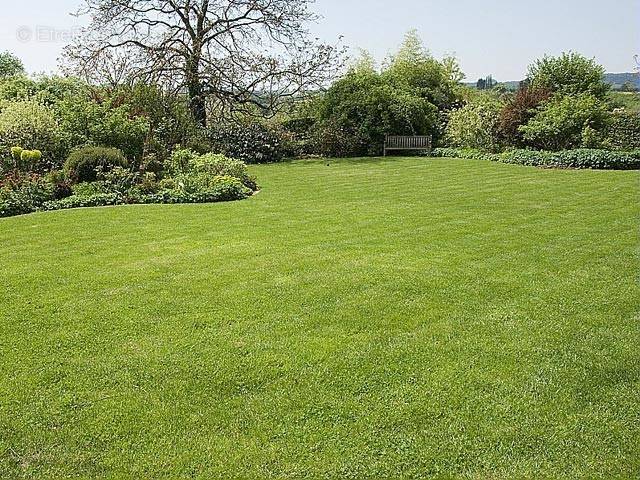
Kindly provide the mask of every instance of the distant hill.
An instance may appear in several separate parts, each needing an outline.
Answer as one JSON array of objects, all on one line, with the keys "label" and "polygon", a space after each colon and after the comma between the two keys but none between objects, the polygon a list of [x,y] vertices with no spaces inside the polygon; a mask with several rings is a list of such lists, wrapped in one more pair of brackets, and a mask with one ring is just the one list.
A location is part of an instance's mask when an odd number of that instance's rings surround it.
[{"label": "distant hill", "polygon": [[[604,77],[606,83],[611,84],[613,89],[618,89],[628,82],[630,82],[640,89],[640,74],[636,73],[606,73]],[[517,90],[521,81],[498,82],[511,90]],[[476,82],[470,82],[466,85],[472,86],[476,86]]]},{"label": "distant hill", "polygon": [[605,81],[611,85],[615,89],[622,87],[625,83],[629,82],[633,84],[640,89],[640,75],[637,73],[606,73],[605,76]]}]

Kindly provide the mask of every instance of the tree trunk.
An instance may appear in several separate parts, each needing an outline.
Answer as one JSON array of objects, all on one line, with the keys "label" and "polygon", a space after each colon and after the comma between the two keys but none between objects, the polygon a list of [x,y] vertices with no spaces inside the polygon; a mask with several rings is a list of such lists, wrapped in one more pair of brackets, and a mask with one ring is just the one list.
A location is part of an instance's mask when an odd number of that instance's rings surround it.
[{"label": "tree trunk", "polygon": [[192,83],[190,82],[188,86],[189,104],[190,111],[197,123],[203,127],[207,127],[206,104],[206,100],[203,95],[202,87],[198,81]]},{"label": "tree trunk", "polygon": [[200,76],[199,69],[200,59],[196,57],[191,59],[187,62],[187,87],[189,98],[189,106],[191,113],[198,124],[205,128],[207,124],[206,105],[206,101]]}]

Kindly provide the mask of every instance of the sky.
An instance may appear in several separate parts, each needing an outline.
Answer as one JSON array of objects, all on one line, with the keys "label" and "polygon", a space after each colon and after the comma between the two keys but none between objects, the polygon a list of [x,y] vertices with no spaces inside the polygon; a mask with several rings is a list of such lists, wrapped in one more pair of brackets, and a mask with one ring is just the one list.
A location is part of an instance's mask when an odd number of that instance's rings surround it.
[{"label": "sky", "polygon": [[[437,57],[455,53],[470,82],[489,74],[501,81],[523,79],[529,63],[545,54],[553,55],[572,50],[597,59],[610,72],[632,72],[635,65],[633,56],[640,53],[640,0],[538,0],[534,3],[514,0],[317,0],[313,8],[324,17],[319,23],[311,26],[312,33],[324,41],[333,43],[342,36],[342,42],[350,48],[351,55],[357,55],[360,48],[365,49],[380,61],[397,48],[406,32],[415,27],[431,52]],[[30,73],[56,72],[58,58],[65,44],[86,21],[69,15],[80,5],[80,0],[4,0],[0,19],[0,51],[8,50],[19,56]]]}]

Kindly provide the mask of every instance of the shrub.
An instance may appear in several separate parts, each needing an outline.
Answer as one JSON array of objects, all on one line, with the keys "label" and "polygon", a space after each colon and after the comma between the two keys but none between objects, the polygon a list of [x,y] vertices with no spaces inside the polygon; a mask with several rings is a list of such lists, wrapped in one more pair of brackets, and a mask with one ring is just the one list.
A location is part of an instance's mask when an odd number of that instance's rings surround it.
[{"label": "shrub", "polygon": [[319,101],[318,112],[320,122],[314,138],[319,154],[335,156],[378,155],[382,152],[385,134],[400,135],[431,135],[437,137],[439,120],[437,107],[426,98],[420,94],[420,90],[399,79],[395,74],[379,74],[375,70],[363,69],[351,70],[346,76],[334,83]]},{"label": "shrub", "polygon": [[39,164],[42,159],[42,152],[38,150],[22,150],[20,157],[20,163],[23,170],[28,171],[32,171],[37,170]]},{"label": "shrub", "polygon": [[11,156],[13,160],[16,164],[17,165],[21,160],[23,149],[22,147],[16,146],[15,147],[11,147],[10,152],[11,152]]},{"label": "shrub", "polygon": [[438,157],[498,161],[505,163],[529,166],[561,168],[590,169],[614,169],[619,170],[640,169],[640,151],[622,152],[616,152],[598,149],[579,149],[554,152],[518,149],[505,152],[501,154],[494,154],[475,149],[435,148],[431,156]]},{"label": "shrub", "polygon": [[0,79],[6,78],[14,76],[24,75],[25,71],[24,66],[21,60],[17,57],[7,51],[3,51],[5,52],[0,52]]},{"label": "shrub", "polygon": [[33,212],[45,202],[53,198],[53,190],[51,184],[44,178],[37,174],[26,174],[16,171],[5,177],[0,183],[0,217],[11,216]]},{"label": "shrub", "polygon": [[42,210],[54,210],[76,208],[118,205],[138,203],[145,204],[171,204],[194,203],[205,203],[246,199],[251,193],[250,189],[246,188],[238,179],[226,176],[219,176],[211,179],[206,189],[199,191],[189,192],[181,190],[163,190],[157,193],[144,195],[125,195],[117,193],[96,193],[86,196],[75,195],[61,200],[44,202],[41,207]]},{"label": "shrub", "polygon": [[164,165],[165,171],[171,175],[174,175],[187,172],[191,170],[191,167],[194,161],[199,155],[191,149],[182,149],[178,148],[177,150],[173,151],[171,155]]},{"label": "shrub", "polygon": [[640,152],[614,152],[605,150],[593,149],[576,149],[557,152],[546,152],[523,150],[515,150],[502,154],[500,160],[506,163],[513,163],[523,165],[540,166],[562,168],[591,169],[612,169],[619,170],[640,169]]},{"label": "shrub", "polygon": [[167,171],[173,175],[199,174],[213,176],[229,176],[237,178],[246,186],[253,190],[257,190],[257,185],[255,181],[249,174],[245,163],[239,160],[229,158],[224,155],[211,153],[199,155],[189,149],[175,150],[167,163]]},{"label": "shrub", "polygon": [[289,148],[288,156],[293,157],[297,157],[314,153],[313,142],[313,133],[316,129],[316,119],[312,117],[301,117],[299,118],[293,118],[283,121],[282,128],[287,132],[290,137],[288,144]]},{"label": "shrub", "polygon": [[596,98],[603,99],[611,87],[604,82],[605,69],[594,61],[574,52],[569,52],[556,57],[545,57],[537,61],[529,67],[528,80],[532,87],[544,89],[564,95],[579,95],[583,94],[595,96]]},{"label": "shrub", "polygon": [[331,121],[328,121],[313,132],[310,142],[312,151],[317,154],[329,157],[349,157],[367,154],[370,149],[369,139],[359,137],[357,133],[342,127]]},{"label": "shrub", "polygon": [[96,170],[101,169],[104,173],[116,167],[120,167],[124,168],[128,167],[128,163],[122,152],[116,148],[96,147],[83,147],[71,153],[64,164],[64,170],[70,180],[75,183],[96,181],[98,171]]},{"label": "shrub", "polygon": [[72,195],[73,193],[71,184],[66,177],[63,171],[59,170],[53,170],[48,173],[45,176],[46,181],[51,185],[52,199],[56,200],[68,197]]},{"label": "shrub", "polygon": [[87,207],[95,207],[104,206],[119,205],[127,203],[124,197],[118,194],[112,193],[100,193],[87,196],[80,196],[76,195],[60,200],[50,201],[46,202],[42,205],[41,209],[46,211]]},{"label": "shrub", "polygon": [[500,155],[476,149],[468,148],[434,148],[430,155],[434,157],[451,158],[456,158],[474,160],[489,160],[496,161],[500,159]]},{"label": "shrub", "polygon": [[269,127],[258,123],[249,123],[238,125],[222,125],[210,128],[208,134],[213,150],[221,152],[230,157],[238,159],[248,164],[280,162],[284,156],[284,141],[282,132],[273,127]]},{"label": "shrub", "polygon": [[62,139],[62,133],[51,109],[34,101],[21,101],[6,104],[0,113],[0,150],[7,153],[12,146],[18,145],[42,151],[42,160],[33,166],[34,170],[44,172],[52,167],[59,166],[61,157],[64,153],[64,147]]},{"label": "shrub", "polygon": [[519,127],[526,124],[536,113],[537,108],[544,102],[548,100],[551,94],[549,90],[531,87],[525,87],[518,90],[514,97],[505,105],[500,113],[498,128],[499,135],[501,142],[510,145],[525,146]]},{"label": "shrub", "polygon": [[137,162],[141,160],[146,139],[149,132],[149,121],[144,117],[137,115],[129,104],[119,104],[124,100],[112,99],[107,98],[104,102],[98,102],[92,99],[86,94],[67,97],[55,105],[57,115],[60,120],[60,127],[70,148],[101,145],[121,150],[126,157]]},{"label": "shrub", "polygon": [[592,95],[585,94],[576,96],[556,96],[547,102],[541,105],[534,117],[525,125],[518,127],[528,145],[539,149],[556,151],[583,146],[584,129],[588,127],[597,131],[604,130],[609,115],[605,104]]},{"label": "shrub", "polygon": [[624,150],[640,148],[640,114],[623,112],[612,115],[611,120],[605,132],[606,141],[612,148]]},{"label": "shrub", "polygon": [[493,100],[486,99],[481,101],[468,104],[462,108],[454,111],[450,114],[445,133],[445,140],[452,146],[468,148],[475,148],[489,150],[495,150],[499,147],[498,130],[501,107],[500,103]]},{"label": "shrub", "polygon": [[211,177],[199,190],[192,190],[179,188],[172,190],[163,190],[156,194],[149,195],[145,197],[145,203],[207,203],[212,202],[237,200],[246,198],[251,194],[251,190],[243,185],[237,178],[226,176]]}]

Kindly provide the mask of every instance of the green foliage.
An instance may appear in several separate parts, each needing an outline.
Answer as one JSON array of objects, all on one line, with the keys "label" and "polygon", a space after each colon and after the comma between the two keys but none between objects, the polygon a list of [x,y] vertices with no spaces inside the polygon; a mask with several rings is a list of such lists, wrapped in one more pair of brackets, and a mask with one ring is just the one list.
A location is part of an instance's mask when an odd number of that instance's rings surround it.
[{"label": "green foliage", "polygon": [[64,171],[60,170],[52,170],[45,175],[45,181],[51,185],[51,195],[53,200],[65,198],[73,194],[71,182],[66,178]]},{"label": "green foliage", "polygon": [[507,163],[512,163],[522,165],[539,166],[559,168],[594,169],[626,170],[635,169],[640,169],[640,152],[613,152],[605,150],[593,149],[576,149],[557,152],[551,152],[523,150],[514,150],[501,155],[500,161]]},{"label": "green foliage", "polygon": [[419,97],[434,105],[439,109],[449,109],[456,105],[458,98],[459,83],[464,77],[454,57],[445,57],[442,62],[435,59],[424,46],[422,41],[415,30],[411,30],[407,34],[397,54],[391,57],[388,63],[388,67],[384,70],[383,75],[391,84],[412,92]]},{"label": "green foliage", "polygon": [[640,113],[624,112],[620,112],[612,115],[605,133],[606,143],[613,148],[622,150],[635,149],[640,149]]},{"label": "green foliage", "polygon": [[437,133],[438,115],[437,107],[409,90],[398,87],[376,72],[352,70],[329,89],[320,101],[319,111],[320,125],[316,142],[320,154],[340,156],[348,156],[366,154],[381,154],[385,134],[410,135],[433,134]]},{"label": "green foliage", "polygon": [[291,157],[298,157],[315,153],[312,140],[317,129],[317,119],[312,116],[306,115],[302,116],[298,114],[293,114],[295,115],[282,121],[281,125],[284,130],[290,137],[288,142],[289,150],[286,154]]},{"label": "green foliage", "polygon": [[16,146],[10,149],[12,160],[17,163],[21,161],[21,157],[24,150],[22,147]]},{"label": "green foliage", "polygon": [[24,66],[22,62],[19,58],[7,51],[3,52],[0,52],[0,80],[9,77],[20,76],[25,74]]},{"label": "green foliage", "polygon": [[252,194],[251,189],[247,188],[240,180],[234,177],[226,176],[211,176],[200,174],[193,174],[186,176],[180,176],[177,180],[179,188],[168,190],[162,190],[155,194],[148,195],[144,197],[144,203],[167,203],[171,204],[180,203],[203,203],[238,200],[246,198]]},{"label": "green foliage", "polygon": [[172,152],[168,160],[165,162],[164,167],[165,171],[170,175],[185,173],[191,170],[194,161],[199,155],[198,153],[190,149],[185,149],[179,148]]},{"label": "green foliage", "polygon": [[126,157],[134,161],[140,161],[143,154],[145,143],[149,130],[149,123],[146,117],[134,115],[131,105],[127,104],[117,105],[117,99],[100,102],[94,101],[86,95],[65,98],[56,104],[56,109],[62,131],[65,133],[67,144],[72,147],[101,145],[121,150]]},{"label": "green foliage", "polygon": [[[177,144],[197,148],[206,143],[205,134],[197,123],[193,119],[186,103],[181,97],[164,91],[160,88],[153,85],[137,84],[131,87],[122,88],[112,95],[119,102],[125,102],[129,106],[129,115],[144,118],[146,122],[146,138],[142,136],[146,142],[144,146],[145,155],[155,154],[160,160],[166,159]],[[137,158],[138,154],[128,153],[125,148],[120,147],[131,158]]]},{"label": "green foliage", "polygon": [[242,161],[248,164],[280,162],[284,157],[286,139],[281,131],[275,127],[253,122],[246,122],[238,125],[227,125],[223,124],[210,127],[208,134],[212,150],[221,152],[228,156]]},{"label": "green foliage", "polygon": [[457,159],[480,160],[484,160],[499,161],[500,155],[473,148],[464,148],[442,147],[432,149],[431,156],[436,157]]},{"label": "green foliage", "polygon": [[54,198],[52,185],[43,177],[37,174],[26,174],[21,172],[15,171],[0,181],[0,217],[4,217],[28,213],[32,212],[39,208],[44,202]]},{"label": "green foliage", "polygon": [[555,151],[579,147],[583,145],[585,129],[591,129],[600,132],[605,128],[609,115],[607,105],[591,94],[582,94],[575,96],[563,96],[557,95],[540,106],[536,114],[527,124],[519,127],[522,137],[527,144],[538,149]]},{"label": "green foliage", "polygon": [[166,164],[167,173],[175,177],[192,175],[201,176],[228,176],[237,178],[246,186],[254,190],[258,188],[254,178],[249,175],[246,164],[242,161],[226,157],[225,155],[211,153],[200,155],[189,149],[180,149],[173,152]]},{"label": "green foliage", "polygon": [[531,118],[535,115],[538,108],[541,104],[549,99],[551,94],[549,90],[525,86],[524,88],[520,88],[513,97],[509,99],[501,111],[500,116],[498,129],[501,142],[507,145],[522,147],[526,145],[519,128],[523,125],[527,124]]},{"label": "green foliage", "polygon": [[30,100],[5,104],[0,113],[0,151],[9,152],[12,147],[17,145],[24,148],[41,150],[42,156],[42,162],[33,167],[40,172],[59,165],[60,156],[64,151],[62,132],[51,108]]},{"label": "green foliage", "polygon": [[79,196],[75,195],[59,200],[50,201],[46,202],[42,205],[41,209],[46,211],[68,209],[75,208],[94,207],[120,205],[128,203],[122,195],[115,193],[97,193],[85,196]]},{"label": "green foliage", "polygon": [[342,78],[333,84],[324,95],[316,100],[314,110],[319,121],[314,127],[312,143],[317,153],[332,156],[374,155],[381,153],[385,135],[432,135],[436,141],[439,137],[441,120],[439,112],[457,106],[459,99],[459,82],[462,77],[458,64],[452,57],[439,61],[434,59],[423,46],[414,30],[407,34],[403,44],[397,54],[390,58],[382,72],[376,71],[374,63],[366,56],[359,62]]},{"label": "green foliage", "polygon": [[33,171],[38,170],[38,167],[42,159],[42,152],[38,150],[23,150],[20,154],[20,159],[22,168],[26,171]]},{"label": "green foliage", "polygon": [[237,178],[225,176],[208,177],[205,188],[198,189],[191,191],[185,189],[165,190],[149,194],[140,194],[130,191],[125,193],[119,192],[106,192],[83,190],[81,194],[77,194],[60,200],[44,202],[40,208],[44,210],[55,210],[88,207],[120,205],[127,204],[168,204],[191,203],[205,203],[246,199],[251,194],[251,190],[244,186]]},{"label": "green foliage", "polygon": [[84,147],[72,152],[67,159],[64,165],[65,174],[75,183],[96,181],[99,168],[104,172],[117,167],[128,168],[128,162],[122,151],[114,148],[100,147]]},{"label": "green foliage", "polygon": [[577,53],[569,52],[556,57],[547,56],[537,61],[529,67],[528,80],[533,88],[538,88],[566,95],[577,95],[586,94],[601,99],[605,97],[610,87],[604,81],[605,69],[593,59],[589,59]]},{"label": "green foliage", "polygon": [[445,136],[447,144],[458,147],[486,149],[491,151],[496,150],[499,146],[499,140],[498,136],[499,130],[500,113],[503,105],[497,101],[488,98],[481,102],[469,103],[462,108],[454,111],[449,116]]},{"label": "green foliage", "polygon": [[477,160],[486,160],[519,165],[555,168],[627,170],[640,169],[640,150],[625,152],[615,152],[599,149],[578,149],[555,152],[518,149],[509,151],[499,154],[494,154],[476,149],[436,148],[432,153],[433,157],[470,159]]},{"label": "green foliage", "polygon": [[640,93],[618,92],[609,92],[608,98],[611,104],[614,109],[621,109],[629,113],[633,113],[640,114]]}]

